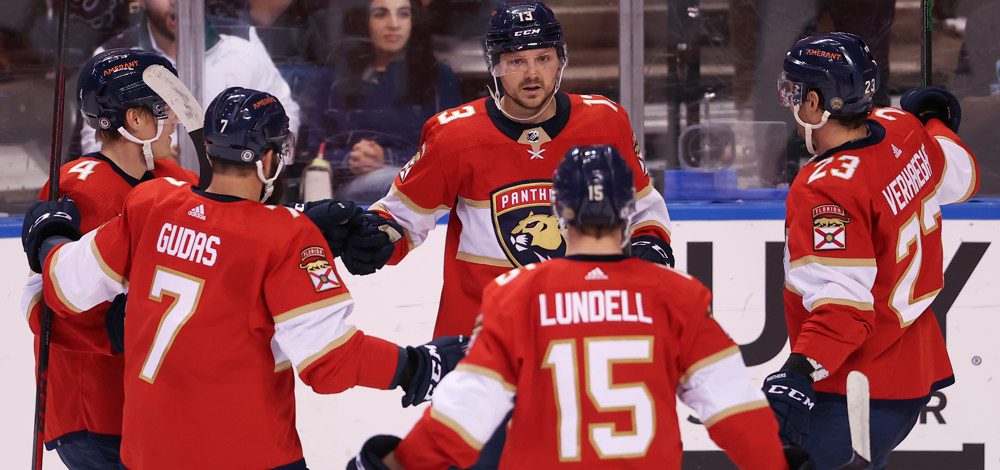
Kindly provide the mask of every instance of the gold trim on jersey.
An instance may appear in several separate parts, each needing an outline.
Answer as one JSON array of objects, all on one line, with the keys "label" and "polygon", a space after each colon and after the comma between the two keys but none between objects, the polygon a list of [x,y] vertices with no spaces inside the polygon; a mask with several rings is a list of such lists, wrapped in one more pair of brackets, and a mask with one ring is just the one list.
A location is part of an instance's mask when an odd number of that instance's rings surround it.
[{"label": "gold trim on jersey", "polygon": [[733,415],[747,411],[769,407],[767,400],[759,400],[753,402],[737,405],[721,410],[713,415],[703,422],[704,426],[708,428],[722,420]]},{"label": "gold trim on jersey", "polygon": [[117,283],[122,284],[124,280],[124,277],[113,270],[105,261],[96,244],[96,236],[91,239],[90,248],[100,267],[105,274],[106,275]]},{"label": "gold trim on jersey", "polygon": [[38,303],[42,300],[44,291],[43,289],[33,296],[29,302],[27,310],[25,313],[25,318],[30,321],[31,312]]},{"label": "gold trim on jersey", "polygon": [[845,299],[825,298],[821,298],[813,302],[809,310],[811,311],[821,306],[829,304],[849,306],[861,310],[874,310],[873,303],[867,302],[862,302]]},{"label": "gold trim on jersey", "polygon": [[274,371],[276,373],[278,373],[288,369],[292,367],[290,360],[285,360],[279,363],[275,364]]},{"label": "gold trim on jersey", "polygon": [[[443,210],[447,211],[451,209],[451,207],[443,204],[433,208],[425,208],[416,203],[396,187],[394,182],[390,189],[389,194],[394,196],[409,209],[414,212],[419,214],[428,215],[434,214],[437,210]],[[392,212],[387,210],[385,211],[390,213]],[[380,206],[384,207],[384,204]]]},{"label": "gold trim on jersey", "polygon": [[646,196],[651,192],[655,189],[654,188],[652,184],[648,184],[646,187],[641,190],[637,191],[634,198],[636,201]]},{"label": "gold trim on jersey", "polygon": [[681,377],[679,382],[682,384],[686,383],[692,375],[701,369],[731,356],[739,353],[739,349],[737,345],[733,345],[701,359],[697,361],[688,368]]},{"label": "gold trim on jersey", "polygon": [[356,327],[352,326],[341,336],[335,339],[325,347],[318,352],[305,358],[298,364],[296,368],[301,371],[309,367],[314,362],[335,349],[339,347],[351,339],[358,331]]},{"label": "gold trim on jersey", "polygon": [[669,238],[671,236],[671,232],[666,226],[659,222],[655,220],[645,220],[637,223],[627,228],[630,234],[635,232],[640,229],[647,227],[654,226],[659,228],[664,231]]},{"label": "gold trim on jersey", "polygon": [[64,306],[73,312],[79,314],[83,313],[83,310],[77,307],[68,300],[62,290],[57,276],[56,275],[55,270],[59,260],[60,253],[60,249],[56,249],[51,255],[52,259],[49,265],[49,279],[58,298]]},{"label": "gold trim on jersey", "polygon": [[[972,178],[970,179],[969,186],[964,196],[955,201],[957,203],[965,202],[971,197],[976,185],[977,180],[978,182],[978,170],[973,157],[970,154],[968,158],[972,172]],[[933,136],[937,139],[941,139],[946,140],[965,150],[963,147],[950,138],[943,136]],[[947,171],[947,157],[944,158],[945,164],[944,170],[942,173],[942,181]]]},{"label": "gold trim on jersey", "polygon": [[459,196],[459,199],[467,205],[467,206],[480,209],[491,209],[491,202],[488,200],[478,200],[470,199]]},{"label": "gold trim on jersey", "polygon": [[457,252],[456,259],[472,263],[507,268],[513,268],[514,266],[509,260],[503,259],[499,259],[475,255],[463,252]]},{"label": "gold trim on jersey", "polygon": [[273,320],[275,324],[281,323],[292,319],[298,316],[316,311],[329,306],[352,299],[350,294],[346,292],[335,296],[295,308],[274,316]]},{"label": "gold trim on jersey", "polygon": [[502,375],[494,370],[483,366],[465,363],[461,363],[456,366],[454,370],[461,370],[473,374],[489,378],[497,381],[508,391],[513,393],[516,392],[516,386],[506,381]]},{"label": "gold trim on jersey", "polygon": [[791,292],[803,298],[804,294],[788,282],[787,281],[784,283],[784,287]]},{"label": "gold trim on jersey", "polygon": [[477,440],[463,427],[458,422],[438,411],[432,406],[430,410],[430,416],[431,418],[449,428],[465,441],[469,446],[478,451],[484,446],[484,443]]},{"label": "gold trim on jersey", "polygon": [[877,267],[875,258],[842,258],[826,257],[811,255],[807,255],[794,260],[789,263],[789,269],[803,266],[809,264],[814,263],[826,266],[859,267]]}]

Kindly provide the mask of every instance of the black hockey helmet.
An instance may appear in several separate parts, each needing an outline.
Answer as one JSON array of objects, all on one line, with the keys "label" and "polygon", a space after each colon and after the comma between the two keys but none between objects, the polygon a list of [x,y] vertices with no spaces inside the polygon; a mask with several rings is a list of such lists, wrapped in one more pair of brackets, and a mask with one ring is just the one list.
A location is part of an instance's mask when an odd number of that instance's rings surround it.
[{"label": "black hockey helmet", "polygon": [[832,118],[852,116],[870,112],[874,105],[874,95],[879,80],[877,64],[867,45],[859,36],[850,33],[835,32],[812,36],[799,40],[786,55],[778,83],[779,99],[783,106],[790,107],[801,103],[808,91],[813,90],[819,92],[822,100],[822,109],[829,112]]},{"label": "black hockey helmet", "polygon": [[143,80],[143,70],[152,65],[160,65],[176,75],[177,71],[167,59],[157,54],[137,49],[118,48],[105,51],[93,56],[82,68],[77,83],[77,96],[81,112],[85,120],[92,128],[100,130],[114,130],[122,127],[125,121],[125,112],[130,108],[144,107],[151,111],[156,119],[165,119],[167,115],[167,104]]},{"label": "black hockey helmet", "polygon": [[554,212],[564,223],[573,226],[600,225],[625,225],[634,211],[634,198],[635,194],[632,171],[613,145],[576,146],[570,149],[553,174],[553,192],[552,201]]},{"label": "black hockey helmet", "polygon": [[204,125],[204,135],[207,153],[210,159],[243,164],[252,164],[261,160],[268,149],[273,147],[279,155],[286,153],[290,133],[289,128],[289,119],[284,108],[277,98],[268,93],[240,87],[230,87],[218,95],[207,108]]},{"label": "black hockey helmet", "polygon": [[561,26],[550,8],[538,0],[503,0],[492,13],[489,30],[484,41],[484,55],[491,74],[499,61],[500,53],[518,51],[522,50],[554,47],[563,63],[567,62],[566,45]]}]

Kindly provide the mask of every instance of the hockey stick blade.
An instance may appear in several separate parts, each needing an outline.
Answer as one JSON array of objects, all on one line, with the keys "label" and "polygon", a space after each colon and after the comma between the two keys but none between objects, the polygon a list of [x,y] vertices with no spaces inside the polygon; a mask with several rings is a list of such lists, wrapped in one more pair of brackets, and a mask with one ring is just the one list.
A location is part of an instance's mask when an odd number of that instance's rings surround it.
[{"label": "hockey stick blade", "polygon": [[848,416],[853,452],[852,460],[846,465],[841,467],[842,470],[867,469],[871,461],[870,442],[870,423],[869,418],[870,408],[869,385],[867,377],[859,371],[850,371],[847,380],[847,400]]},{"label": "hockey stick blade", "polygon": [[205,190],[211,182],[211,165],[207,157],[203,138],[204,110],[187,87],[181,82],[179,78],[164,67],[159,65],[153,65],[146,68],[143,73],[143,81],[166,102],[188,133],[197,154],[199,165],[199,187]]}]

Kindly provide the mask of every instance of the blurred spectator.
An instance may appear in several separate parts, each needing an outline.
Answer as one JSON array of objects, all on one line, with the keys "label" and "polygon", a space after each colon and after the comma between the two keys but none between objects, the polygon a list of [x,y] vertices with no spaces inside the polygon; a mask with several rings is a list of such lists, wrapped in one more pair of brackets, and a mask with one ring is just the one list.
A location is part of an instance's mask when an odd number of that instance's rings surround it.
[{"label": "blurred spectator", "polygon": [[366,139],[362,139],[352,147],[347,159],[348,170],[354,177],[336,191],[336,199],[369,202],[375,201],[387,194],[396,175],[400,172],[400,167],[385,164],[385,155],[382,147],[373,141]]},{"label": "blurred spectator", "polygon": [[1000,134],[996,130],[997,116],[1000,116],[1000,1],[986,2],[968,2],[969,10],[962,15],[967,18],[958,69],[951,88],[961,99],[963,113],[960,134],[964,142],[979,156],[981,195],[995,195],[1000,192],[1000,161],[995,157],[1000,150]]},{"label": "blurred spectator", "polygon": [[[354,8],[345,13],[343,48],[339,49],[346,62],[336,65],[334,82],[329,87],[328,107],[322,118],[315,120],[323,123],[322,128],[311,131],[312,148],[316,148],[322,140],[327,142],[327,158],[332,161],[335,172],[348,166],[352,175],[358,175],[355,164],[350,162],[359,151],[370,154],[365,160],[384,162],[391,167],[400,165],[414,154],[424,122],[439,111],[460,105],[460,98],[457,78],[449,67],[437,61],[432,51],[425,10],[419,0],[371,0],[367,8]],[[383,173],[388,182],[393,178],[389,171],[366,173],[365,181],[372,182]],[[379,186],[383,192],[372,199],[360,202],[371,202],[384,195],[388,184]]]},{"label": "blurred spectator", "polygon": [[[203,94],[200,101],[206,104],[227,87],[239,86],[266,91],[274,95],[282,102],[290,119],[290,128],[294,134],[299,128],[299,106],[292,98],[289,86],[281,76],[262,44],[241,37],[219,33],[206,20]],[[177,31],[176,0],[138,0],[143,10],[142,18],[133,26],[100,46],[94,53],[98,53],[108,48],[125,47],[136,47],[166,56],[173,63],[177,62]],[[94,130],[85,125],[81,132],[81,144],[84,152],[92,152],[98,149]]]}]

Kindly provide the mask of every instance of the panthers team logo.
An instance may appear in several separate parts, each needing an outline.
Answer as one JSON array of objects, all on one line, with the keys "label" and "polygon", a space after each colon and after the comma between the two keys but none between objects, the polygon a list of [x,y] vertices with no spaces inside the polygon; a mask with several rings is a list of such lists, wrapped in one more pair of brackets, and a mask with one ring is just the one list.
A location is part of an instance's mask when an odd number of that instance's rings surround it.
[{"label": "panthers team logo", "polygon": [[336,288],[342,286],[331,264],[328,260],[324,248],[317,246],[311,246],[301,250],[301,260],[299,267],[307,271],[309,278],[313,285],[316,293]]},{"label": "panthers team logo", "polygon": [[812,209],[812,214],[814,229],[814,250],[820,251],[831,250],[846,250],[847,238],[846,227],[851,221],[846,212],[841,206],[834,204],[823,204]]},{"label": "panthers team logo", "polygon": [[495,190],[491,195],[491,206],[496,236],[509,261],[517,267],[554,258],[559,258],[565,256],[566,246],[556,216],[552,214],[551,202],[552,182],[540,180],[538,181],[520,182]]}]

